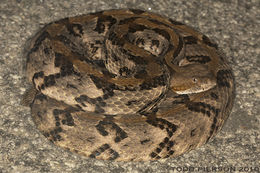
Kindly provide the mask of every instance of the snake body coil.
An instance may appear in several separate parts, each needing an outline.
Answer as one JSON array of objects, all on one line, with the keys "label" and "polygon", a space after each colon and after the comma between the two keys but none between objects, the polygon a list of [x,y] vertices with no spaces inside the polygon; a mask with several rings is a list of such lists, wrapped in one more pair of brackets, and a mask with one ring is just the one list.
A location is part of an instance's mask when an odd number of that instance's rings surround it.
[{"label": "snake body coil", "polygon": [[234,98],[234,79],[230,68],[226,60],[218,51],[217,45],[213,43],[204,35],[183,24],[161,16],[145,11],[129,9],[130,10],[111,10],[63,19],[47,25],[31,39],[27,56],[27,77],[33,84],[34,88],[27,93],[26,97],[32,97],[31,107],[33,118],[39,130],[50,140],[55,144],[74,152],[94,158],[127,161],[153,160],[163,158],[174,157],[204,144],[220,130],[231,111]]}]

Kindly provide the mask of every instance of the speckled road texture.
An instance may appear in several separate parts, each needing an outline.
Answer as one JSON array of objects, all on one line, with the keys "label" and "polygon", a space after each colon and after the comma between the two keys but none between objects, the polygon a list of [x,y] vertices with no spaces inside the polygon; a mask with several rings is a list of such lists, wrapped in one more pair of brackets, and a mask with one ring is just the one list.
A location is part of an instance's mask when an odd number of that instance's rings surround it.
[{"label": "speckled road texture", "polygon": [[[195,172],[211,171],[225,169],[249,172],[260,170],[260,149],[259,144],[260,110],[259,97],[260,99],[259,78],[260,59],[259,38],[260,5],[258,0],[247,1],[229,0],[218,0],[214,1],[198,0],[187,1],[183,0],[172,0],[158,1],[154,0],[136,1],[127,0],[122,2],[118,0],[105,1],[83,0],[68,1],[22,0],[2,0],[0,4],[0,99],[0,172],[114,172],[180,172],[189,169]],[[26,41],[33,35],[45,24],[68,16],[73,16],[102,10],[120,8],[135,8],[147,10],[170,17],[175,20],[185,23],[204,33],[218,43],[219,47],[227,57],[233,69],[236,80],[236,100],[231,114],[222,131],[208,144],[198,149],[177,158],[150,162],[120,162],[100,161],[79,156],[57,147],[51,143],[37,130],[30,113],[30,109],[20,105],[21,96],[29,86],[23,70],[25,62],[23,51]]]}]

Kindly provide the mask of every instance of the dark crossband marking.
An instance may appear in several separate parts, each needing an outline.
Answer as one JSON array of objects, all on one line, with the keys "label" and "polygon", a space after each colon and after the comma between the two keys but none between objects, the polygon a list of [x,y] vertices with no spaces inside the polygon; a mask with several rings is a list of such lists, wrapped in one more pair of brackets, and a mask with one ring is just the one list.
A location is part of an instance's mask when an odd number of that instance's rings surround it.
[{"label": "dark crossband marking", "polygon": [[108,160],[114,160],[118,158],[119,156],[118,152],[117,152],[111,148],[109,144],[104,144],[101,146],[96,150],[92,152],[93,153],[88,156],[91,158],[96,158],[100,156],[102,156],[102,154],[106,155],[110,155],[109,156]]},{"label": "dark crossband marking", "polygon": [[158,144],[157,148],[154,149],[153,152],[150,153],[150,157],[154,159],[159,159],[161,158],[160,153],[162,150],[166,150],[168,154],[165,157],[165,158],[168,157],[174,153],[174,151],[170,149],[174,146],[174,141],[171,141],[170,139],[173,135],[176,130],[177,130],[178,126],[175,125],[164,119],[160,118],[150,119],[148,117],[147,123],[151,124],[151,125],[156,127],[163,131],[166,131],[167,137],[165,137],[163,141]]},{"label": "dark crossband marking", "polygon": [[233,78],[231,70],[219,70],[217,73],[217,85],[221,87],[228,87],[228,88],[230,87],[230,83],[229,83],[232,78]]},{"label": "dark crossband marking", "polygon": [[215,49],[219,49],[218,48],[217,44],[214,43],[210,41],[210,40],[207,36],[203,35],[202,39],[205,44],[211,47],[214,47]]},{"label": "dark crossband marking", "polygon": [[210,128],[209,136],[206,141],[206,144],[210,139],[214,136],[212,136],[214,132],[216,132],[219,128],[220,127],[216,125],[218,120],[218,117],[220,113],[220,110],[217,110],[214,117],[213,121]]},{"label": "dark crossband marking", "polygon": [[115,123],[111,121],[109,121],[103,120],[105,121],[100,121],[98,125],[96,125],[96,128],[101,135],[104,136],[113,135],[108,133],[110,132],[113,133],[115,135],[114,142],[118,143],[119,142],[124,139],[128,137],[126,132],[122,129]]},{"label": "dark crossband marking", "polygon": [[193,36],[186,36],[188,37],[183,37],[184,43],[187,44],[197,44],[197,38]]},{"label": "dark crossband marking", "polygon": [[197,62],[203,64],[205,64],[211,61],[211,58],[209,56],[201,55],[197,55],[195,56],[186,56],[187,60],[190,62]]},{"label": "dark crossband marking", "polygon": [[109,27],[106,29],[110,29],[112,25],[113,26],[116,22],[116,19],[110,16],[103,16],[99,17],[97,21],[96,28],[93,30],[99,33],[100,34],[105,32],[106,26],[106,22],[110,22],[107,27]]},{"label": "dark crossband marking", "polygon": [[31,56],[29,55],[33,52],[36,52],[42,44],[42,43],[45,39],[50,37],[49,33],[45,31],[42,33],[41,33],[35,42],[33,47],[30,51],[27,56]]},{"label": "dark crossband marking", "polygon": [[193,111],[199,113],[205,114],[209,117],[211,117],[211,113],[215,114],[213,115],[217,115],[217,114],[219,111],[219,109],[217,109],[209,104],[201,102],[188,102],[186,105],[190,111]]},{"label": "dark crossband marking", "polygon": [[83,31],[82,25],[78,24],[69,24],[69,22],[66,26],[69,32],[69,34],[71,34],[76,37],[80,37],[84,34]]}]

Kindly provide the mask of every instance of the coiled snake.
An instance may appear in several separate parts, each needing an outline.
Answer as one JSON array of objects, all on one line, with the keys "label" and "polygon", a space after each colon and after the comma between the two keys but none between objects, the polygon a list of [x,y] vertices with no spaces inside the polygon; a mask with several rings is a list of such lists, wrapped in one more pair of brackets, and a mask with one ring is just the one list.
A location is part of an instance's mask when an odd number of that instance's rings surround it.
[{"label": "coiled snake", "polygon": [[24,103],[30,103],[33,118],[39,130],[53,143],[74,152],[97,159],[106,159],[122,161],[131,161],[152,160],[177,156],[200,146],[208,141],[220,130],[231,111],[234,99],[234,80],[231,69],[226,60],[218,51],[217,45],[211,41],[204,35],[183,24],[158,15],[140,10],[125,9],[123,10],[109,10],[80,16],[65,18],[47,25],[31,39],[27,50],[27,77],[33,84],[33,88],[26,93],[24,99]]}]

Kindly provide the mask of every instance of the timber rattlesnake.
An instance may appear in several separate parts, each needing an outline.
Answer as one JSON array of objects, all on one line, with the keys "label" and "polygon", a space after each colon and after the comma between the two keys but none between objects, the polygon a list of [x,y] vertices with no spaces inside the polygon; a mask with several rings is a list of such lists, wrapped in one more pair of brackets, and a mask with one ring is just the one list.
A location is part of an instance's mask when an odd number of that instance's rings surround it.
[{"label": "timber rattlesnake", "polygon": [[226,60],[218,51],[217,45],[209,40],[206,36],[181,23],[172,20],[152,13],[139,10],[127,9],[129,10],[111,10],[79,16],[62,19],[47,25],[30,40],[27,53],[27,75],[34,87],[25,96],[24,102],[30,102],[33,118],[39,130],[53,143],[77,153],[94,158],[127,161],[153,160],[163,158],[174,157],[204,144],[220,130],[231,111],[234,98],[234,80],[231,70]]}]

